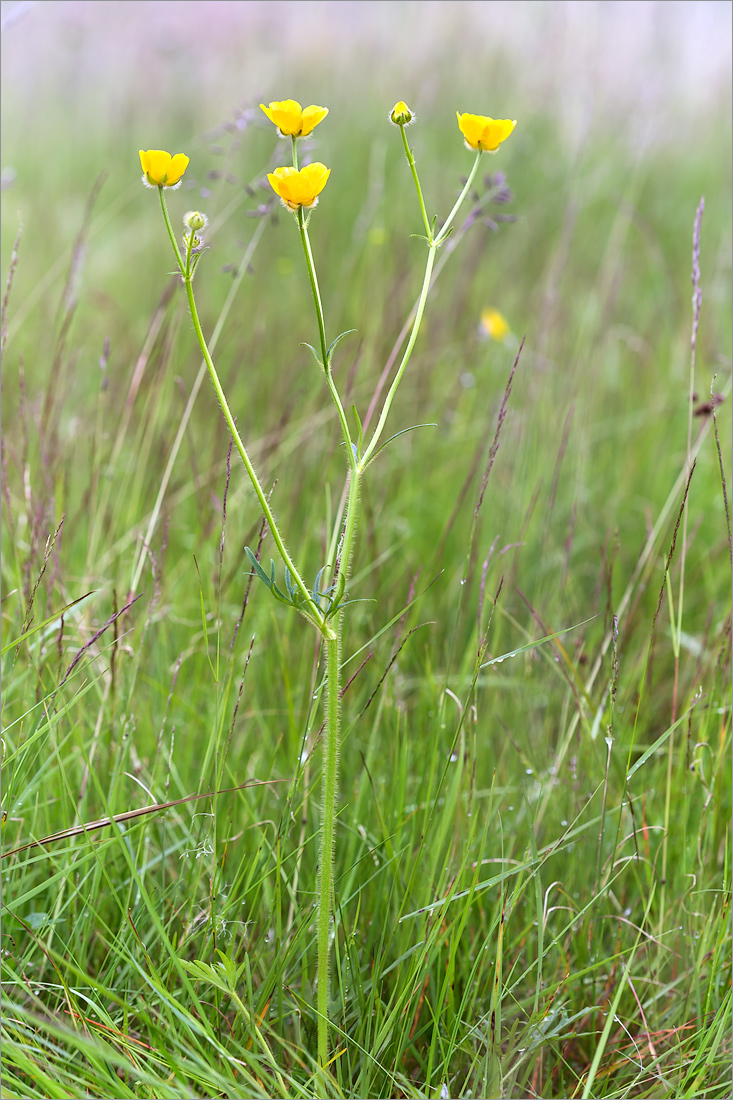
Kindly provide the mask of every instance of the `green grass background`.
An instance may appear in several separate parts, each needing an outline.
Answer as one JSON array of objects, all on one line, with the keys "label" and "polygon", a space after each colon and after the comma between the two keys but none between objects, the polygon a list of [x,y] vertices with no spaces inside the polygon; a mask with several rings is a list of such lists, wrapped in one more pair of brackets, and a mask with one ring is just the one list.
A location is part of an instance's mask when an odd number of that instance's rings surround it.
[{"label": "green grass background", "polygon": [[[314,964],[322,670],[309,628],[250,581],[244,543],[257,547],[261,516],[240,464],[227,465],[228,435],[205,378],[159,507],[155,499],[201,362],[154,194],[141,188],[137,149],[163,147],[192,157],[182,188],[168,196],[174,224],[194,206],[211,222],[195,288],[204,331],[212,332],[253,235],[261,232],[214,356],[227,394],[303,574],[315,577],[346,472],[336,421],[309,350],[317,335],[297,233],[262,181],[287,156],[257,104],[291,96],[331,108],[309,149],[333,171],[310,226],[330,337],[356,328],[337,353],[335,379],[363,414],[420,287],[424,254],[417,201],[389,108],[404,97],[418,115],[409,131],[430,213],[445,217],[472,162],[455,125],[455,109],[519,119],[515,134],[482,169],[505,172],[513,201],[488,210],[518,219],[462,230],[437,284],[388,427],[435,424],[395,439],[367,475],[354,577],[344,639],[347,679],[369,658],[345,692],[332,979],[333,1058],[329,1096],[728,1097],[730,1086],[730,539],[721,469],[730,482],[731,226],[730,5],[714,3],[51,3],[3,5],[3,286],[12,272],[3,357],[3,850],[75,825],[198,792],[266,782],[9,856],[3,863],[3,1097],[235,1097],[316,1095]],[[688,459],[692,224],[704,194],[695,409],[720,392],[717,414],[692,417],[695,472],[677,537]],[[521,337],[526,338],[474,537],[471,523],[509,372]],[[483,308],[499,308],[513,329],[508,345],[480,338]],[[563,629],[562,637],[482,668],[477,666]],[[133,595],[135,606],[101,630]]]}]

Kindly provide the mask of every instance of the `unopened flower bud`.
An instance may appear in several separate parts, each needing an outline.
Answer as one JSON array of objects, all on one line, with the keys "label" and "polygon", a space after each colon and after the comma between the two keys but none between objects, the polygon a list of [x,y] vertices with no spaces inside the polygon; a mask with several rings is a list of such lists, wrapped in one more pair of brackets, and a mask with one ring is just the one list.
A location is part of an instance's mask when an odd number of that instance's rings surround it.
[{"label": "unopened flower bud", "polygon": [[395,125],[402,126],[407,125],[413,121],[415,117],[413,113],[404,101],[399,101],[394,106],[390,114],[390,119]]},{"label": "unopened flower bud", "polygon": [[191,252],[198,252],[204,245],[203,238],[194,235],[192,240],[190,235],[184,235],[182,239],[184,247],[184,249],[188,249],[190,243]]},{"label": "unopened flower bud", "polygon": [[195,231],[202,230],[207,224],[208,220],[204,214],[197,211],[189,211],[184,217],[183,221],[186,228]]}]

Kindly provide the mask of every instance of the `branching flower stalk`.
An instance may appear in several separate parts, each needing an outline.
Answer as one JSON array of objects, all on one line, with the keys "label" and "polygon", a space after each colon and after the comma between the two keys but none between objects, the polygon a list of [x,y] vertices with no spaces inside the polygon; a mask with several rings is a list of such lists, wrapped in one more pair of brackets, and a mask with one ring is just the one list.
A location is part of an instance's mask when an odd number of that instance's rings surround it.
[{"label": "branching flower stalk", "polygon": [[324,313],[308,230],[311,215],[331,171],[318,161],[299,169],[297,139],[309,135],[328,113],[326,107],[305,107],[290,99],[261,106],[282,136],[291,138],[292,166],[278,168],[268,176],[271,185],[297,223],[312,293],[319,336],[319,350],[311,348],[323,373],[340,425],[348,463],[349,485],[344,512],[335,517],[327,561],[310,591],[290,555],[227,402],[199,320],[192,282],[204,247],[199,233],[206,225],[205,216],[193,210],[184,217],[185,232],[181,251],[169,217],[164,191],[169,187],[177,187],[189,161],[184,155],[152,151],[140,153],[145,185],[158,188],[163,218],[185,288],[195,333],[224,417],[267,522],[285,570],[287,596],[276,585],[274,564],[269,576],[251,552],[247,551],[254,569],[276,598],[293,606],[317,628],[326,650],[326,718],[323,773],[323,800],[320,839],[317,930],[317,973],[318,1065],[323,1069],[328,1063],[328,1030],[329,942],[333,916],[334,842],[338,781],[341,675],[340,634],[347,585],[355,547],[360,485],[363,473],[386,444],[379,445],[396,392],[412,355],[418,337],[431,284],[438,249],[448,238],[455,218],[474,181],[483,152],[495,152],[517,123],[471,115],[458,115],[459,126],[469,148],[477,151],[473,167],[451,212],[437,233],[428,217],[413,152],[404,132],[415,116],[403,101],[396,104],[389,119],[400,128],[404,149],[416,189],[428,248],[424,277],[408,341],[369,442],[365,445],[359,416],[354,408],[358,432],[354,440],[332,372],[332,356],[344,332],[328,345]]},{"label": "branching flower stalk", "polygon": [[[279,553],[285,566],[289,571],[305,602],[304,612],[327,637],[330,630],[324,616],[301,577],[285,546],[276,521],[252,463],[242,441],[222,387],[200,324],[193,289],[193,277],[202,253],[194,251],[197,241],[195,225],[187,225],[188,232],[184,239],[186,252],[182,258],[174,233],[167,208],[163,186],[159,186],[159,193],[162,212],[172,246],[175,252],[178,267],[185,286],[193,324],[199,345],[224,416],[270,529]],[[193,220],[191,215],[186,215],[189,222]]]}]

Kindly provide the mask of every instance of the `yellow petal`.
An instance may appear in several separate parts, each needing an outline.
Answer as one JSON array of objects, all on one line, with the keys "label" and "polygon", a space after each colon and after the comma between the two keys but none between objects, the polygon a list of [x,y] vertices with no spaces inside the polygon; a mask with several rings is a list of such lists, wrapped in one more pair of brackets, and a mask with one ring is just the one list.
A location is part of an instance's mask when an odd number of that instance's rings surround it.
[{"label": "yellow petal", "polygon": [[301,116],[302,112],[302,108],[300,103],[292,99],[288,99],[283,101],[272,101],[269,106],[272,110],[288,114]]},{"label": "yellow petal", "polygon": [[314,162],[301,170],[301,175],[309,192],[313,197],[308,205],[319,195],[324,188],[330,175],[330,171],[326,166],[319,162]]},{"label": "yellow petal", "polygon": [[268,179],[273,189],[278,196],[284,199],[289,192],[288,178],[298,174],[294,167],[281,167],[276,169],[273,173],[268,173]]},{"label": "yellow petal", "polygon": [[391,121],[396,125],[403,126],[408,124],[413,121],[414,116],[407,104],[403,101],[398,101],[394,106],[389,116]]},{"label": "yellow petal", "polygon": [[272,101],[267,109],[263,104],[261,107],[267,116],[280,131],[283,135],[290,136],[297,135],[301,132],[302,120],[302,109],[299,102],[292,100]]},{"label": "yellow petal", "polygon": [[298,171],[292,167],[281,167],[268,174],[268,179],[274,191],[290,209],[296,210],[301,206],[311,207],[325,186],[331,171],[322,164],[317,162]]},{"label": "yellow petal", "polygon": [[318,124],[325,118],[328,113],[328,109],[320,106],[312,105],[303,109],[302,116],[300,135],[304,137],[309,135]]},{"label": "yellow petal", "polygon": [[486,151],[493,152],[497,150],[499,146],[512,132],[516,125],[516,120],[499,120],[487,119],[487,123],[481,135],[479,146]]},{"label": "yellow petal", "polygon": [[483,117],[465,113],[462,115],[457,112],[457,116],[459,128],[469,146],[474,149],[478,148],[478,143],[486,121]]},{"label": "yellow petal", "polygon": [[149,150],[145,152],[141,151],[140,154],[144,172],[151,183],[161,186],[166,184],[171,163],[172,158],[168,152],[161,150]]},{"label": "yellow petal", "polygon": [[458,124],[468,146],[474,149],[480,149],[484,151],[495,152],[499,146],[512,132],[516,125],[516,120],[495,120],[490,117],[470,114],[466,113],[462,115],[457,112]]},{"label": "yellow petal", "polygon": [[181,153],[177,153],[171,159],[168,175],[167,186],[175,186],[180,180],[185,172],[189,162],[189,157]]}]

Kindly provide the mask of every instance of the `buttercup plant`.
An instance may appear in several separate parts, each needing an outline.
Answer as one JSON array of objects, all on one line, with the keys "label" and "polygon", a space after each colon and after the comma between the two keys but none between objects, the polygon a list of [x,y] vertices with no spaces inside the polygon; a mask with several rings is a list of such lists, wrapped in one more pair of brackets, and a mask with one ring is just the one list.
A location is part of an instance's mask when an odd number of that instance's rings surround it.
[{"label": "buttercup plant", "polygon": [[319,337],[318,347],[311,347],[333,402],[343,439],[348,470],[348,489],[343,510],[335,517],[326,561],[310,589],[286,547],[281,531],[237,428],[224,393],[199,320],[193,288],[193,278],[203,253],[204,215],[192,210],[185,215],[182,250],[173,231],[164,191],[178,186],[189,162],[188,156],[153,150],[139,152],[146,185],[158,188],[162,213],[186,293],[196,336],[226,421],[272,535],[284,569],[284,588],[277,583],[275,562],[267,572],[249,548],[244,548],[254,571],[276,599],[295,608],[319,633],[326,651],[326,714],[323,775],[323,798],[320,840],[317,933],[317,975],[318,1063],[324,1069],[328,1060],[328,977],[329,939],[333,909],[333,861],[340,733],[339,701],[341,684],[340,647],[342,613],[347,605],[347,585],[354,551],[360,487],[366,469],[387,443],[380,444],[394,398],[414,349],[423,318],[438,250],[451,233],[455,218],[470,191],[483,153],[496,151],[514,129],[516,122],[458,113],[458,126],[475,158],[464,187],[440,229],[428,217],[413,152],[408,144],[404,128],[415,120],[414,112],[401,100],[390,111],[390,121],[398,127],[418,198],[428,252],[424,275],[409,338],[370,438],[366,440],[358,413],[354,405],[355,435],[351,430],[332,372],[333,355],[345,332],[328,343],[323,306],[308,231],[311,215],[332,171],[319,161],[299,169],[297,139],[308,136],[328,113],[328,109],[314,105],[303,109],[296,100],[283,100],[260,106],[281,136],[291,138],[292,164],[276,168],[268,177],[271,187],[293,216],[299,232],[312,293]]}]

